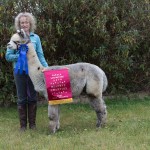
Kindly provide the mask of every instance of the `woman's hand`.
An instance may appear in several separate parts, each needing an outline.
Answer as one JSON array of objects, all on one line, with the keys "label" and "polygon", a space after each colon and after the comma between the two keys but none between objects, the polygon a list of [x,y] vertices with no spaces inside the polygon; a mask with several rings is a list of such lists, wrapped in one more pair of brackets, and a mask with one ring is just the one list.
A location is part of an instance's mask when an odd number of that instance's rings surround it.
[{"label": "woman's hand", "polygon": [[43,72],[49,69],[47,68],[43,68],[42,71]]}]

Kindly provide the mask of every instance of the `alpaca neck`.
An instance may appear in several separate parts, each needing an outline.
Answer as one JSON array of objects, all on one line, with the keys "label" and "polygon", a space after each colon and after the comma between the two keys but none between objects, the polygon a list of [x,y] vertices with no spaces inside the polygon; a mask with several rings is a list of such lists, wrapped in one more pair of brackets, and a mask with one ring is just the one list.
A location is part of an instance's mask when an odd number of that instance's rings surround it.
[{"label": "alpaca neck", "polygon": [[29,43],[28,45],[29,49],[27,54],[28,62],[29,70],[30,68],[34,69],[34,68],[38,70],[41,69],[43,69],[44,68],[39,60],[39,59],[33,45],[31,44],[33,43]]},{"label": "alpaca neck", "polygon": [[46,86],[42,84],[44,84],[43,81],[43,75],[42,71],[44,67],[42,66],[41,62],[40,62],[36,52],[33,46],[31,45],[28,46],[29,48],[27,55],[28,63],[28,67],[29,75],[33,83],[34,87],[36,90],[37,91],[41,90],[39,89],[39,85],[43,87],[42,88]]}]

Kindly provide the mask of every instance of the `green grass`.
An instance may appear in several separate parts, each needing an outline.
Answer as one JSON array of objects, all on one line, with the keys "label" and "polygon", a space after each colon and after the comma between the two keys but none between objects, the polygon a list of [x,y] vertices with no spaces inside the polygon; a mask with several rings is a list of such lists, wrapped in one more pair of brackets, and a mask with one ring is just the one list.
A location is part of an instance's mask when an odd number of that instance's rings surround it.
[{"label": "green grass", "polygon": [[110,100],[107,99],[106,101],[108,113],[108,119],[106,127],[98,130],[97,131],[95,127],[96,123],[96,117],[95,113],[88,104],[71,104],[61,105],[61,129],[55,134],[50,135],[48,131],[48,127],[47,106],[43,105],[38,106],[37,119],[37,130],[35,131],[28,130],[23,133],[18,132],[19,123],[17,111],[16,107],[6,108],[0,108],[0,150],[146,150],[150,149],[150,97],[146,97],[142,99],[137,98],[131,99],[121,98]]}]

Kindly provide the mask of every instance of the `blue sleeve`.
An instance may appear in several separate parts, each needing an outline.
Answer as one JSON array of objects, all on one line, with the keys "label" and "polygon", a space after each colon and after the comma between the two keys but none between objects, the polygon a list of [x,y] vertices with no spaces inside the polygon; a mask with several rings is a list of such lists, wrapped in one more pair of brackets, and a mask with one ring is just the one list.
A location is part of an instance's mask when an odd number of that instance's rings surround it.
[{"label": "blue sleeve", "polygon": [[18,52],[15,51],[17,50],[12,50],[7,48],[7,50],[5,56],[6,60],[9,62],[16,62],[19,56]]},{"label": "blue sleeve", "polygon": [[37,42],[36,51],[39,59],[41,63],[44,67],[48,67],[48,65],[45,59],[42,47],[40,38],[41,37],[37,36]]}]

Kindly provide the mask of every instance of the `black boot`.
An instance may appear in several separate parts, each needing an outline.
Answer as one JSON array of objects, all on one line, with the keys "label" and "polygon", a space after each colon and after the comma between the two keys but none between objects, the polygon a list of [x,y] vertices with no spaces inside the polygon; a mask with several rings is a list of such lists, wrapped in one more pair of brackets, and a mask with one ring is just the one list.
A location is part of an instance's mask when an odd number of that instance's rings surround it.
[{"label": "black boot", "polygon": [[36,122],[35,124],[36,120],[36,116],[37,104],[35,103],[30,103],[32,104],[28,104],[28,116],[29,124],[29,128],[34,130],[35,128],[36,130]]},{"label": "black boot", "polygon": [[18,105],[18,109],[20,124],[20,131],[25,131],[27,128],[27,108],[26,104],[24,105]]}]

